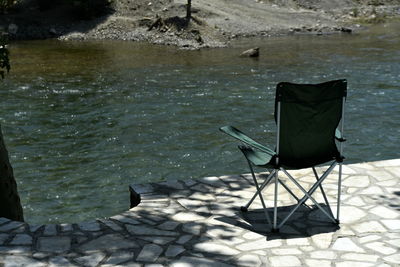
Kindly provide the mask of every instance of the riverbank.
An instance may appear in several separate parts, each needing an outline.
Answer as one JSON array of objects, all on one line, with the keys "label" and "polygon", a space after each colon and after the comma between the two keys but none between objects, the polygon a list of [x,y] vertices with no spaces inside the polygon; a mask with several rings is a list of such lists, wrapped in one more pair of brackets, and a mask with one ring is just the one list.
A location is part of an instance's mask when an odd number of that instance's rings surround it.
[{"label": "riverbank", "polygon": [[[298,210],[278,234],[271,234],[258,199],[247,213],[243,213],[238,209],[254,194],[254,187],[249,174],[230,176],[208,177],[194,180],[174,181],[131,186],[132,190],[141,195],[142,202],[133,209],[107,219],[101,219],[83,223],[32,225],[0,218],[0,266],[11,266],[146,266],[151,263],[160,266],[347,266],[399,266],[400,232],[400,194],[399,159],[343,165],[342,199],[340,227],[326,220],[323,214],[316,208]],[[337,172],[324,181],[324,187],[333,207],[335,207],[337,188]],[[280,188],[278,216],[283,216],[291,204],[297,203],[286,191]],[[309,186],[316,181],[311,169],[290,172],[303,185]],[[267,206],[271,207],[273,200],[271,186],[265,194]],[[317,201],[323,202],[322,196],[317,189],[315,196]]]},{"label": "riverbank", "polygon": [[63,40],[98,40],[107,39],[137,41],[142,41],[157,44],[174,45],[180,47],[193,49],[208,47],[224,47],[233,39],[252,36],[269,36],[285,34],[327,34],[337,32],[350,32],[361,29],[365,23],[375,23],[400,16],[400,2],[396,0],[376,1],[337,0],[309,1],[294,0],[282,1],[239,0],[219,1],[210,0],[192,1],[192,18],[189,22],[185,19],[186,11],[186,0],[163,0],[159,1],[143,0],[132,1],[126,0],[118,0],[113,3],[112,9],[107,15],[91,20],[77,20],[61,6],[48,10],[40,11],[31,0],[0,18],[0,25],[8,30],[12,39],[38,39],[57,38]]}]

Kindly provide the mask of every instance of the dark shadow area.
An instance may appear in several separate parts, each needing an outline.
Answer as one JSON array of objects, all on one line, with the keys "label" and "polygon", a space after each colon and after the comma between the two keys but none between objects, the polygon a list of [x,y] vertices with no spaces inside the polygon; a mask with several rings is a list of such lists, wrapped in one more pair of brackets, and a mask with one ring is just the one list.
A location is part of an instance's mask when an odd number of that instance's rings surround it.
[{"label": "dark shadow area", "polygon": [[[240,206],[246,203],[247,198],[242,196],[239,191],[254,188],[248,176],[238,177],[228,177],[221,179],[212,179],[208,181],[176,181],[138,185],[132,185],[131,190],[131,197],[132,205],[139,203],[138,207],[131,210],[131,216],[144,223],[148,229],[161,229],[164,222],[177,226],[169,231],[179,233],[179,237],[173,237],[170,242],[164,237],[155,238],[146,240],[155,243],[164,241],[169,245],[179,245],[179,239],[187,235],[191,236],[190,240],[181,245],[186,249],[179,257],[179,263],[211,265],[204,259],[211,259],[218,263],[227,263],[235,266],[244,264],[239,260],[238,255],[244,251],[255,251],[258,247],[251,247],[253,242],[260,242],[260,237],[265,236],[265,242],[278,239],[306,238],[318,234],[335,232],[340,228],[337,224],[333,224],[316,206],[301,206],[281,229],[279,233],[271,233],[271,228],[268,224],[262,209],[251,209],[247,212],[240,212]],[[290,212],[294,205],[278,207],[278,223]],[[261,235],[250,240],[243,238],[244,230]],[[171,259],[162,254],[158,263],[171,264]],[[273,208],[268,208],[268,211],[272,219]],[[213,190],[227,189],[218,193]],[[255,262],[247,262],[248,265],[255,265]],[[320,204],[326,210],[326,205]]]},{"label": "dark shadow area", "polygon": [[[245,212],[237,211],[237,217],[224,217],[224,216],[216,218],[218,220],[227,223],[235,219],[237,220],[235,226],[253,232],[266,236],[267,240],[281,239],[302,238],[310,237],[318,234],[334,232],[340,229],[339,225],[330,221],[324,213],[315,205],[309,206],[300,206],[280,229],[278,234],[271,231],[272,227],[267,221],[263,209],[256,209]],[[296,205],[291,205],[289,206],[282,206],[278,207],[278,225],[290,212]],[[273,207],[267,209],[269,215],[272,221],[273,215]],[[319,203],[321,207],[327,210],[328,208],[325,204]]]},{"label": "dark shadow area", "polygon": [[73,32],[87,32],[94,28],[106,20],[108,16],[112,15],[115,11],[107,0],[70,1],[60,0],[53,1],[49,0],[26,0],[20,2],[8,9],[5,13],[0,15],[0,24],[4,29],[8,31],[11,40],[26,40],[55,38]]}]

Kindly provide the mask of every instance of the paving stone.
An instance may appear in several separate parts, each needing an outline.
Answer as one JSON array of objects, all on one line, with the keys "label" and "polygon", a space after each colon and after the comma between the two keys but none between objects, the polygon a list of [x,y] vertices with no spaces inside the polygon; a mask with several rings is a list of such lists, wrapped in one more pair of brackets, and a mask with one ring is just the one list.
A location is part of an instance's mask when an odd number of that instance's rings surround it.
[{"label": "paving stone", "polygon": [[280,248],[278,249],[271,249],[271,252],[276,255],[299,255],[303,253],[299,250],[295,248]]},{"label": "paving stone", "polygon": [[10,222],[10,220],[6,218],[2,217],[0,217],[0,225],[4,224],[8,222]]},{"label": "paving stone", "polygon": [[400,265],[400,255],[398,251],[397,254],[396,254],[382,258],[385,259],[383,260],[392,264],[396,264]]},{"label": "paving stone", "polygon": [[343,206],[340,208],[341,218],[341,222],[345,224],[349,224],[351,223],[358,222],[367,215],[367,213],[361,209],[353,206]]},{"label": "paving stone", "polygon": [[350,187],[365,188],[370,185],[369,177],[367,176],[357,176],[353,175],[343,181],[342,180],[342,185],[345,186]]},{"label": "paving stone", "polygon": [[50,224],[46,225],[44,230],[43,235],[48,236],[53,236],[57,235],[57,231],[56,226],[55,224]]},{"label": "paving stone", "polygon": [[345,201],[347,205],[349,205],[359,207],[366,205],[366,204],[360,197],[356,196],[357,197],[353,197],[349,199],[348,199]]},{"label": "paving stone", "polygon": [[106,234],[108,235],[101,236],[86,243],[82,245],[78,248],[78,250],[84,253],[86,253],[92,251],[96,251],[100,250],[105,251],[105,250],[110,251],[120,250],[121,249],[138,248],[139,246],[135,241],[131,240],[125,238],[119,234]]},{"label": "paving stone", "polygon": [[380,239],[381,239],[381,236],[375,235],[367,235],[367,236],[359,238],[358,240],[361,244],[373,241]]},{"label": "paving stone", "polygon": [[0,246],[0,254],[4,253],[5,254],[15,255],[16,254],[30,254],[32,250],[30,246]]},{"label": "paving stone", "polygon": [[182,236],[175,242],[182,245],[189,241],[191,238],[192,240],[193,235],[184,235]]},{"label": "paving stone", "polygon": [[8,255],[10,256],[6,256],[4,260],[4,267],[19,267],[23,266],[36,267],[40,267],[48,265],[44,263],[33,259],[29,257],[24,256]]},{"label": "paving stone", "polygon": [[354,252],[364,252],[364,250],[360,247],[355,244],[350,238],[338,238],[334,243],[332,247],[332,249],[341,251]]},{"label": "paving stone", "polygon": [[378,167],[396,167],[400,166],[400,159],[390,159],[392,160],[388,160],[373,162],[373,166],[374,165]]},{"label": "paving stone", "polygon": [[371,186],[366,189],[362,190],[359,194],[370,195],[383,195],[384,193],[382,189],[380,187],[376,186]]},{"label": "paving stone", "polygon": [[277,267],[284,266],[301,266],[301,263],[298,257],[294,256],[273,256],[269,258],[269,259],[271,266]]},{"label": "paving stone", "polygon": [[343,262],[338,262],[334,265],[337,267],[355,267],[353,266],[362,267],[366,267],[375,266],[371,263],[360,262],[352,261],[347,261]]},{"label": "paving stone", "polygon": [[12,245],[32,245],[32,243],[33,241],[31,236],[27,234],[17,234],[10,243]]},{"label": "paving stone", "polygon": [[383,233],[387,231],[379,222],[375,221],[367,221],[369,222],[365,222],[358,224],[354,224],[352,227],[355,231],[361,234],[370,233]]},{"label": "paving stone", "polygon": [[398,182],[398,180],[396,179],[391,179],[393,180],[389,180],[376,183],[378,185],[384,187],[389,187],[396,186]]},{"label": "paving stone", "polygon": [[385,242],[395,247],[396,247],[400,248],[400,239],[387,239],[389,240],[384,240]]},{"label": "paving stone", "polygon": [[100,220],[100,222],[101,222],[113,230],[118,232],[123,230],[123,228],[116,223],[110,220]]},{"label": "paving stone", "polygon": [[180,223],[179,222],[171,221],[167,221],[163,223],[162,224],[157,226],[157,228],[164,230],[175,230]]},{"label": "paving stone", "polygon": [[252,232],[248,232],[244,233],[242,237],[249,240],[259,239],[265,237],[264,235],[254,232],[250,231]]},{"label": "paving stone", "polygon": [[322,250],[318,251],[314,251],[310,253],[311,258],[320,259],[326,259],[333,260],[337,257],[335,252],[328,250]]},{"label": "paving stone", "polygon": [[137,238],[139,238],[150,242],[151,242],[155,244],[162,245],[164,245],[171,242],[175,240],[177,238],[172,237],[168,237],[152,236],[141,236]]},{"label": "paving stone", "polygon": [[286,240],[287,244],[287,245],[292,246],[305,246],[310,245],[310,243],[308,239],[309,238],[291,238]]},{"label": "paving stone", "polygon": [[56,256],[49,259],[49,265],[47,266],[51,267],[66,266],[70,267],[75,265],[70,262],[69,260],[64,257],[60,256]]},{"label": "paving stone", "polygon": [[42,259],[46,258],[50,256],[50,253],[38,252],[36,252],[32,254],[33,257],[37,259]]},{"label": "paving stone", "polygon": [[400,212],[393,210],[395,209],[390,209],[384,206],[378,206],[368,211],[380,217],[387,219],[394,219],[398,217],[400,217]]},{"label": "paving stone", "polygon": [[248,266],[250,267],[259,266],[263,263],[262,262],[258,256],[250,254],[245,254],[247,255],[243,255],[238,258],[237,263],[240,266]]},{"label": "paving stone", "polygon": [[99,223],[98,223],[94,221],[92,222],[83,222],[78,224],[78,227],[83,231],[89,231],[93,232],[100,231],[101,228],[100,227]]},{"label": "paving stone", "polygon": [[212,253],[218,255],[226,255],[230,256],[239,254],[240,252],[237,250],[229,247],[225,245],[220,244],[213,242],[204,242],[202,243],[196,243],[193,247],[193,249],[198,251],[201,252]]},{"label": "paving stone", "polygon": [[203,227],[202,226],[202,225],[196,222],[190,222],[192,223],[187,223],[183,224],[182,230],[183,232],[195,235],[200,235],[201,232]]},{"label": "paving stone", "polygon": [[366,247],[370,249],[378,252],[385,255],[389,255],[395,253],[397,250],[390,247],[385,244],[386,243],[380,242],[373,242],[371,243],[365,244]]},{"label": "paving stone", "polygon": [[341,257],[342,259],[347,260],[359,261],[366,262],[376,262],[379,258],[379,256],[375,255],[368,254],[352,253],[346,253],[348,254],[343,254]]},{"label": "paving stone", "polygon": [[311,266],[326,267],[331,267],[331,261],[327,260],[320,260],[310,259],[306,259],[305,262],[307,266]]},{"label": "paving stone", "polygon": [[169,245],[165,253],[165,256],[169,258],[173,258],[185,251],[185,248],[183,246],[173,245]]},{"label": "paving stone", "polygon": [[160,236],[175,236],[179,235],[177,232],[161,230],[156,229],[152,227],[143,226],[139,225],[126,225],[127,230],[132,234],[137,235],[141,235]]},{"label": "paving stone", "polygon": [[277,239],[268,241],[265,238],[254,241],[245,242],[245,243],[236,246],[237,249],[244,251],[250,251],[256,249],[266,249],[271,248],[278,247],[282,246],[282,241]]},{"label": "paving stone", "polygon": [[400,220],[381,220],[381,221],[388,229],[393,230],[400,230]]},{"label": "paving stone", "polygon": [[116,215],[116,216],[111,217],[111,219],[118,221],[124,224],[130,224],[135,225],[140,224],[140,221],[134,219],[129,217],[120,215]]},{"label": "paving stone", "polygon": [[29,225],[29,228],[32,233],[36,232],[38,230],[44,226],[45,225]]},{"label": "paving stone", "polygon": [[56,236],[52,237],[39,237],[38,240],[38,251],[56,253],[64,253],[70,250],[71,244],[71,238],[66,236]]},{"label": "paving stone", "polygon": [[147,194],[153,192],[154,190],[153,186],[150,184],[142,184],[138,185],[134,185],[133,188],[134,191],[139,194]]},{"label": "paving stone", "polygon": [[1,245],[10,237],[9,234],[0,234],[0,245]]},{"label": "paving stone", "polygon": [[86,267],[94,267],[98,265],[104,258],[105,256],[104,254],[100,252],[96,252],[89,255],[76,258],[74,260],[80,264]]},{"label": "paving stone", "polygon": [[72,232],[73,230],[72,224],[60,224],[61,231],[64,232]]},{"label": "paving stone", "polygon": [[145,245],[139,254],[136,260],[138,261],[151,262],[155,262],[163,251],[162,247],[159,246],[154,244],[147,244],[149,245]]},{"label": "paving stone", "polygon": [[180,212],[180,213],[173,215],[171,219],[177,221],[181,222],[185,222],[200,221],[205,219],[204,217],[199,215],[195,213],[189,212]]},{"label": "paving stone", "polygon": [[109,265],[113,266],[126,262],[130,260],[133,260],[134,256],[134,253],[130,251],[118,251],[113,253],[112,253],[108,259],[104,262],[105,265]]},{"label": "paving stone", "polygon": [[324,249],[328,248],[331,244],[333,236],[333,233],[320,233],[322,234],[317,234],[312,236],[311,238],[312,240],[318,248]]},{"label": "paving stone", "polygon": [[207,267],[229,267],[233,266],[217,261],[210,259],[201,258],[193,257],[181,257],[180,259],[173,261],[170,265],[170,267],[188,267],[192,266]]},{"label": "paving stone", "polygon": [[9,232],[9,231],[17,229],[25,225],[25,223],[13,221],[9,221],[9,222],[1,226],[0,227],[0,232]]}]

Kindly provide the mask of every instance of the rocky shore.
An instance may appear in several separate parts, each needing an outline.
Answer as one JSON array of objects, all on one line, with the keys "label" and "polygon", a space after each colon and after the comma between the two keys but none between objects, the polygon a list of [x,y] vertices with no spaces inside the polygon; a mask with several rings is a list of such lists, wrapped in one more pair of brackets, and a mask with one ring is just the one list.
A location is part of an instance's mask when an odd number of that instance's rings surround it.
[{"label": "rocky shore", "polygon": [[286,34],[325,34],[337,32],[351,32],[361,28],[369,23],[377,23],[400,16],[400,0],[323,0],[319,1],[305,0],[288,0],[284,1],[268,0],[263,1],[259,0],[192,0],[192,18],[189,22],[186,18],[186,0],[161,0],[157,1],[147,0],[115,0],[109,13],[103,16],[89,20],[78,20],[60,6],[44,11],[39,10],[34,1],[25,0],[8,13],[0,16],[0,27],[9,32],[11,39],[22,40],[56,38],[63,40],[96,40],[109,39],[150,42],[156,44],[175,45],[183,48],[194,49],[206,47],[222,47],[227,45],[231,39],[252,36],[268,36]]}]

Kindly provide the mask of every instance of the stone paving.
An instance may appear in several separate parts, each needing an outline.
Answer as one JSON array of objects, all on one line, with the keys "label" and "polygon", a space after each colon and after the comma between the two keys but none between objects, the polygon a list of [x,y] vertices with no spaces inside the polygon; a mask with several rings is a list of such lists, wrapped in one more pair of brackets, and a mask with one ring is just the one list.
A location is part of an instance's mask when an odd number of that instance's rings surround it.
[{"label": "stone paving", "polygon": [[[343,189],[340,227],[329,222],[319,210],[310,203],[296,212],[278,234],[272,234],[257,199],[246,214],[238,209],[253,195],[254,189],[250,175],[209,177],[196,180],[174,181],[131,186],[141,197],[141,203],[130,210],[110,218],[74,224],[40,225],[31,225],[0,218],[0,266],[180,266],[339,266],[400,266],[400,159],[348,165],[343,168]],[[278,217],[282,218],[295,203],[294,199],[280,186]],[[324,183],[331,205],[335,207],[337,175],[331,175]],[[309,186],[315,179],[310,169],[290,172],[305,186]],[[272,186],[263,192],[268,206],[272,206]],[[317,201],[323,203],[318,189],[315,194]],[[265,178],[265,173],[259,173],[259,179]]]}]

